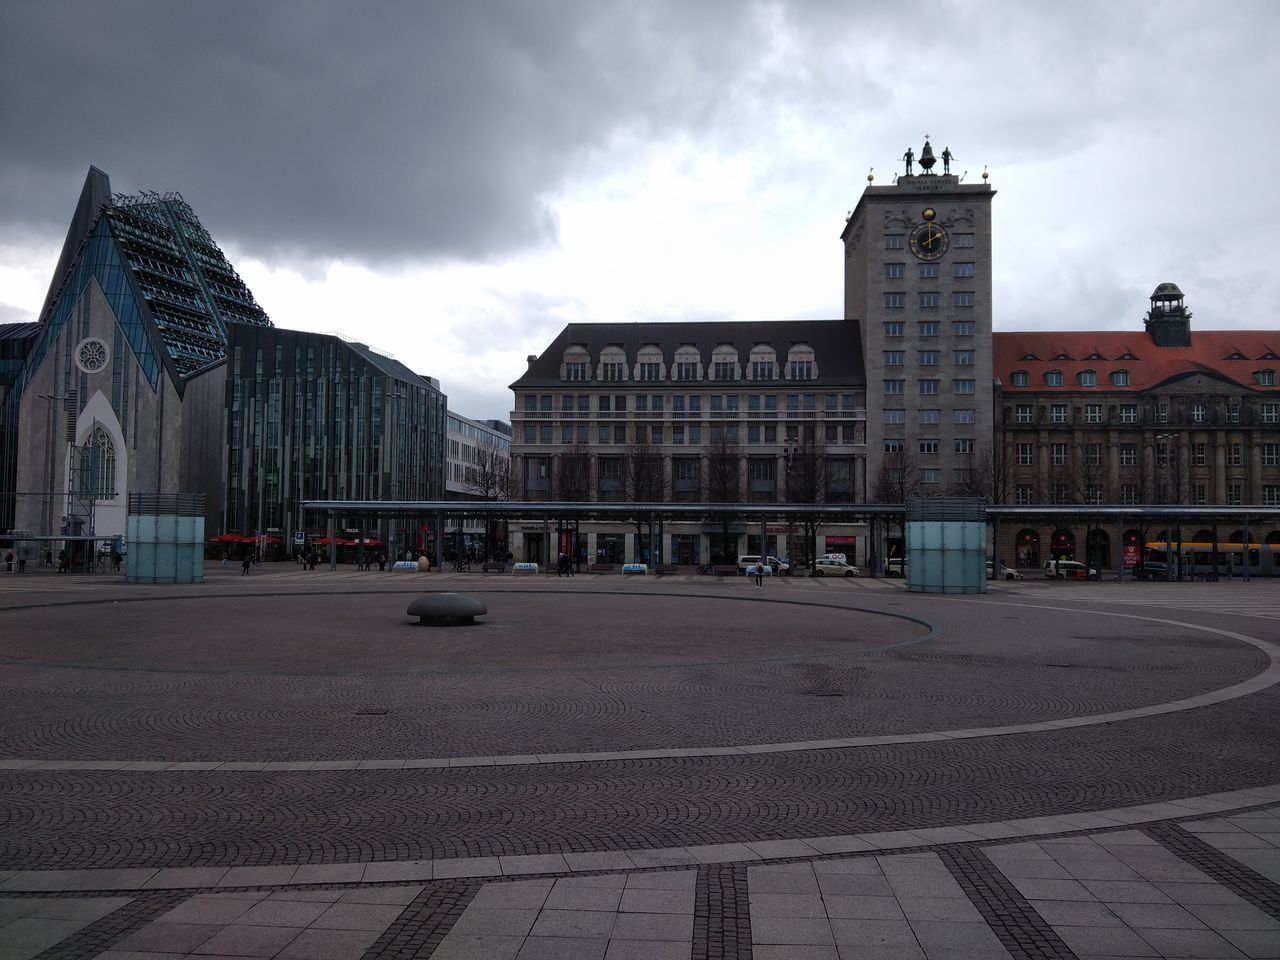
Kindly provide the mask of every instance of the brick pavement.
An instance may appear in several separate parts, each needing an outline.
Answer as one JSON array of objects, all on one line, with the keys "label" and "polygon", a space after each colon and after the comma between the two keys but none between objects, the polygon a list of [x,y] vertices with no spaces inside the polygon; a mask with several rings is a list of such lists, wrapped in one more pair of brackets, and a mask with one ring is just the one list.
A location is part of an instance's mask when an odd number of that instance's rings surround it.
[{"label": "brick pavement", "polygon": [[[374,575],[270,576],[249,585],[212,582],[200,588],[128,590],[103,578],[82,578],[87,605],[60,604],[61,582],[17,595],[0,584],[5,725],[0,762],[51,761],[52,769],[0,770],[0,959],[109,956],[117,960],[220,955],[297,958],[468,956],[465,937],[514,937],[512,956],[937,957],[1280,956],[1271,903],[1279,903],[1275,806],[1280,768],[1273,741],[1280,694],[1263,683],[1280,608],[1278,594],[1196,584],[1164,608],[1099,585],[1014,584],[971,599],[911,597],[896,583],[774,581],[757,601],[731,580],[500,582],[455,577],[426,581],[443,589],[482,583],[496,623],[457,637],[426,637],[395,622],[419,584]],[[862,873],[876,868],[890,892],[819,895],[829,941],[820,937],[810,901],[775,899],[752,876]],[[689,921],[642,922],[601,892],[675,872],[694,876],[687,903],[665,905]],[[564,900],[532,907],[524,933],[503,933],[471,909],[492,888],[554,889],[571,873]],[[406,899],[341,938],[311,927],[329,908],[394,888]],[[181,923],[160,911],[242,899],[272,906],[211,923]],[[65,918],[31,913],[34,903],[114,903],[109,913],[71,930]],[[845,895],[893,901],[901,917],[841,917]],[[728,744],[794,742],[782,752],[698,755]],[[442,757],[456,765],[379,770],[391,759]],[[1025,860],[1079,886],[1031,884]],[[673,755],[581,759],[630,747]],[[65,769],[75,762],[134,763],[128,770]],[[363,761],[364,769],[323,769],[332,755]],[[559,762],[495,762],[551,751]],[[1126,870],[1138,876],[1112,882],[1084,875]],[[1253,636],[1252,645],[1198,626]],[[213,770],[201,757],[240,760]],[[892,912],[869,899],[854,910]]]}]

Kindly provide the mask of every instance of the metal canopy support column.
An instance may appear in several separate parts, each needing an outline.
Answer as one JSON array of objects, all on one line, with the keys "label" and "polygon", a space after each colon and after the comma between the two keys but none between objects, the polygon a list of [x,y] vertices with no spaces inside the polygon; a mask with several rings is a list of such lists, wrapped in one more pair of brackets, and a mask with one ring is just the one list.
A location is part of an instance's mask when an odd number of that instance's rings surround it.
[{"label": "metal canopy support column", "polygon": [[767,543],[767,529],[768,521],[766,517],[762,515],[760,522],[760,562],[767,563],[768,554]]},{"label": "metal canopy support column", "polygon": [[992,561],[992,579],[997,579],[1001,577],[1000,526],[1000,521],[998,516],[992,518],[992,536],[993,540]]},{"label": "metal canopy support column", "polygon": [[443,549],[444,528],[445,516],[443,511],[437,511],[434,515],[433,521],[434,529],[434,552],[433,565],[438,570],[442,570],[443,557],[442,553]]},{"label": "metal canopy support column", "polygon": [[330,570],[336,570],[336,523],[335,512],[331,510],[327,512],[327,533],[329,553],[329,560]]},{"label": "metal canopy support column", "polygon": [[1250,539],[1249,526],[1249,517],[1246,513],[1243,517],[1242,540],[1242,563],[1243,571],[1242,582],[1249,582],[1250,561],[1249,550]]},{"label": "metal canopy support column", "polygon": [[542,568],[548,568],[550,564],[550,515],[544,512],[542,520],[543,532],[541,555],[539,561]]}]

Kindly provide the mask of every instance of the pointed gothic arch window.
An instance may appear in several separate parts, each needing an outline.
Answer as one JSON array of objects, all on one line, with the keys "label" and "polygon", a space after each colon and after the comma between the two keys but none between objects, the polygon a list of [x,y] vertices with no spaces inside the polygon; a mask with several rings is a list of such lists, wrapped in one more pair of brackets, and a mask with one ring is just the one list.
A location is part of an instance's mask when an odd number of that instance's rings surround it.
[{"label": "pointed gothic arch window", "polygon": [[84,447],[81,448],[82,465],[81,484],[81,495],[87,499],[106,500],[115,498],[117,492],[115,479],[116,453],[114,443],[105,429],[95,424],[93,431]]}]

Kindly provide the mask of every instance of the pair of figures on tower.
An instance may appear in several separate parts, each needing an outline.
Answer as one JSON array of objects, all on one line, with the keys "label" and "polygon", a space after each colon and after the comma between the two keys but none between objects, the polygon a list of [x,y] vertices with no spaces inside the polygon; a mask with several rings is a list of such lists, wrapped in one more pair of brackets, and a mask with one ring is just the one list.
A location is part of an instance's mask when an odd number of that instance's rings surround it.
[{"label": "pair of figures on tower", "polygon": [[[918,161],[924,175],[932,174],[932,168],[936,161],[930,142],[927,137]],[[955,158],[948,148],[944,148],[941,157],[943,164],[943,175],[949,175],[951,161]],[[906,166],[906,175],[913,175],[912,167],[915,160],[915,156],[910,146],[902,157]]]}]

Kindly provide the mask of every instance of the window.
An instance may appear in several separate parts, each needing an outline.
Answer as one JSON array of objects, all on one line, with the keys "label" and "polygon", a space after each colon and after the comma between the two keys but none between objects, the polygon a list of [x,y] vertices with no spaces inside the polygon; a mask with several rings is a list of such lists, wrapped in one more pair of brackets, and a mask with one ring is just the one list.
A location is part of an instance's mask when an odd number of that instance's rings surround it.
[{"label": "window", "polygon": [[1111,382],[1113,386],[1128,386],[1130,382],[1129,373],[1127,370],[1119,370],[1111,372],[1110,376]]},{"label": "window", "polygon": [[758,360],[751,363],[751,378],[754,380],[770,380],[774,379],[774,365],[772,361],[762,361]]},{"label": "window", "polygon": [[900,234],[890,234],[885,236],[885,250],[901,250],[905,248],[904,239],[904,235]]},{"label": "window", "polygon": [[1263,485],[1263,504],[1267,506],[1280,506],[1280,485]]},{"label": "window", "polygon": [[601,362],[601,379],[605,381],[622,381],[624,378],[625,364],[620,361]]},{"label": "window", "polygon": [[936,468],[925,468],[920,471],[922,483],[931,484],[935,484],[940,483],[941,475],[940,469]]},{"label": "window", "polygon": [[602,445],[610,445],[612,432],[609,426],[602,425],[598,427],[598,443]]},{"label": "window", "polygon": [[953,291],[953,306],[958,307],[973,307],[975,304],[975,293],[972,291]]},{"label": "window", "polygon": [[672,444],[683,445],[685,442],[685,426],[682,424],[674,424],[672,427]]},{"label": "window", "polygon": [[905,409],[886,409],[883,411],[885,424],[895,425],[896,424],[905,424]]},{"label": "window", "polygon": [[1231,423],[1240,423],[1240,415],[1241,405],[1238,399],[1228,400],[1226,412],[1226,422]]},{"label": "window", "polygon": [[934,408],[921,409],[918,413],[918,423],[921,425],[936,425],[940,423],[940,411]]},{"label": "window", "polygon": [[976,388],[976,381],[972,379],[955,379],[953,382],[953,392],[957,395],[974,395]]},{"label": "window", "polygon": [[952,323],[952,331],[954,336],[961,337],[967,337],[974,336],[976,332],[976,325],[974,321],[970,320],[956,321]]},{"label": "window", "polygon": [[1086,461],[1089,466],[1098,466],[1102,464],[1103,452],[1102,444],[1098,443],[1090,443],[1086,445]]},{"label": "window", "polygon": [[889,366],[900,366],[904,364],[905,360],[905,352],[900,350],[884,351],[884,365]]},{"label": "window", "polygon": [[1206,409],[1204,403],[1194,403],[1192,406],[1191,416],[1193,423],[1204,423],[1206,418]]},{"label": "window", "polygon": [[561,424],[561,444],[568,444],[573,442],[573,429],[572,424]]},{"label": "window", "polygon": [[1136,444],[1121,444],[1119,450],[1119,462],[1121,466],[1125,466],[1132,467],[1137,465],[1137,448]]},{"label": "window", "polygon": [[940,294],[937,292],[920,292],[918,295],[918,306],[922,308],[935,308],[940,306]]},{"label": "window", "polygon": [[747,442],[750,444],[756,444],[760,443],[760,425],[752,424],[748,426],[748,431]]},{"label": "window", "polygon": [[1088,503],[1096,505],[1102,504],[1104,501],[1103,486],[1096,484],[1089,484],[1086,490],[1086,499]]},{"label": "window", "polygon": [[675,365],[675,379],[682,381],[692,381],[697,379],[697,373],[698,363],[695,361],[678,361]]},{"label": "window", "polygon": [[1017,505],[1029,505],[1035,503],[1034,494],[1034,487],[1030,484],[1018,484],[1016,488],[1015,497]]},{"label": "window", "polygon": [[1138,503],[1138,485],[1131,483],[1122,483],[1120,490],[1120,502],[1125,505],[1133,505]]},{"label": "window", "polygon": [[905,442],[901,439],[886,439],[883,444],[885,453],[892,454],[902,453],[905,448]]},{"label": "window", "polygon": [[922,279],[934,279],[939,277],[939,264],[935,262],[921,263],[918,266],[918,277]]},{"label": "window", "polygon": [[1027,371],[1023,370],[1018,370],[1011,373],[1011,384],[1016,387],[1025,387],[1029,385],[1029,376]]},{"label": "window", "polygon": [[648,412],[648,395],[638,395],[635,399],[635,410],[638,412]]},{"label": "window", "polygon": [[1078,382],[1081,387],[1092,387],[1096,386],[1096,372],[1092,370],[1080,371],[1078,377]]},{"label": "window", "polygon": [[921,395],[935,395],[939,393],[939,387],[940,381],[936,379],[923,379],[919,381],[919,391]]},{"label": "window", "polygon": [[885,295],[885,308],[903,308],[905,305],[905,293],[901,292],[887,292]]},{"label": "window", "polygon": [[1084,409],[1085,415],[1085,422],[1095,424],[1103,423],[1103,406],[1100,404],[1087,404]]},{"label": "window", "polygon": [[1018,442],[1015,448],[1015,464],[1021,466],[1031,466],[1034,462],[1034,445],[1029,442]]},{"label": "window", "polygon": [[1203,505],[1207,504],[1207,484],[1203,483],[1194,483],[1191,489],[1191,502],[1195,505]]},{"label": "window", "polygon": [[1160,399],[1156,401],[1155,418],[1155,422],[1160,423],[1164,423],[1168,422],[1169,412],[1169,403],[1167,399]]},{"label": "window", "polygon": [[1119,408],[1119,421],[1123,424],[1133,424],[1137,422],[1137,408],[1136,404],[1122,404]]},{"label": "window", "polygon": [[639,381],[657,381],[661,379],[661,363],[653,361],[643,361],[638,364]]},{"label": "window", "polygon": [[584,381],[588,379],[588,363],[580,361],[574,361],[565,363],[565,379],[571,381]]},{"label": "window", "polygon": [[1241,466],[1243,462],[1242,447],[1242,443],[1230,443],[1227,447],[1227,454],[1226,461],[1228,466]]},{"label": "window", "polygon": [[1050,410],[1050,419],[1051,423],[1060,424],[1064,424],[1068,422],[1068,408],[1066,404],[1052,404]]},{"label": "window", "polygon": [[808,380],[813,379],[813,362],[809,360],[791,360],[789,366],[791,380]]},{"label": "window", "polygon": [[700,413],[701,409],[701,395],[689,395],[688,400],[688,410],[692,413]]},{"label": "window", "polygon": [[1160,440],[1156,449],[1156,458],[1157,466],[1162,467],[1166,467],[1170,466],[1171,460],[1171,446],[1169,440]]},{"label": "window", "polygon": [[886,279],[899,279],[905,276],[905,263],[884,263],[884,275]]},{"label": "window", "polygon": [[887,395],[901,395],[905,393],[905,379],[884,379],[884,393]]},{"label": "window", "polygon": [[1280,422],[1280,403],[1275,403],[1262,403],[1260,411],[1260,420],[1264,423],[1275,423]]},{"label": "window", "polygon": [[1192,443],[1192,459],[1193,465],[1202,466],[1207,465],[1207,444],[1202,442]]},{"label": "window", "polygon": [[955,439],[953,447],[955,454],[973,454],[975,451],[975,441],[972,439]]},{"label": "window", "polygon": [[553,441],[553,427],[549,424],[543,424],[540,429],[540,443],[545,444],[551,444]]},{"label": "window", "polygon": [[1262,446],[1262,466],[1280,466],[1280,443],[1267,443]]},{"label": "window", "polygon": [[919,454],[937,454],[939,451],[939,441],[936,439],[923,439],[919,441]]},{"label": "window", "polygon": [[627,397],[624,395],[615,395],[614,400],[614,408],[616,412],[625,412],[627,409]]},{"label": "window", "polygon": [[1029,424],[1033,423],[1033,405],[1029,404],[1018,404],[1015,408],[1015,422],[1019,424]]},{"label": "window", "polygon": [[886,322],[884,325],[884,336],[888,338],[903,337],[905,333],[905,323],[900,320],[895,322]]},{"label": "window", "polygon": [[936,366],[939,362],[940,352],[936,350],[919,351],[919,363],[923,366]]},{"label": "window", "polygon": [[529,445],[536,444],[536,426],[531,424],[526,424],[524,427],[524,443]]},{"label": "window", "polygon": [[690,457],[673,458],[674,479],[683,482],[697,481],[699,474],[699,460]]},{"label": "window", "polygon": [[975,244],[975,235],[970,233],[954,234],[954,238],[955,248],[962,249],[974,248]]},{"label": "window", "polygon": [[1255,372],[1255,376],[1259,385],[1266,386],[1276,386],[1276,371],[1273,369],[1266,369]]},{"label": "window", "polygon": [[1051,446],[1051,464],[1055,466],[1061,466],[1066,465],[1068,445],[1065,443],[1053,443]]},{"label": "window", "polygon": [[701,426],[693,423],[688,426],[688,444],[697,445],[701,443]]},{"label": "window", "polygon": [[1045,382],[1047,386],[1055,387],[1062,386],[1063,380],[1062,371],[1057,369],[1046,372],[1045,377]]},{"label": "window", "polygon": [[975,411],[972,409],[954,409],[953,423],[958,424],[971,424],[975,423]]},{"label": "window", "polygon": [[963,278],[969,278],[974,276],[974,262],[956,262],[953,266],[953,277],[958,279]]},{"label": "window", "polygon": [[1227,483],[1227,501],[1228,505],[1240,505],[1243,501],[1243,486],[1242,482],[1236,481]]},{"label": "window", "polygon": [[956,365],[974,365],[974,361],[975,351],[967,349],[963,350],[957,350],[953,351],[953,363]]},{"label": "window", "polygon": [[737,364],[732,361],[715,361],[713,364],[713,379],[719,381],[736,380],[737,370],[736,371]]},{"label": "window", "polygon": [[919,323],[919,336],[923,339],[935,338],[939,336],[940,328],[938,321],[923,321]]}]

